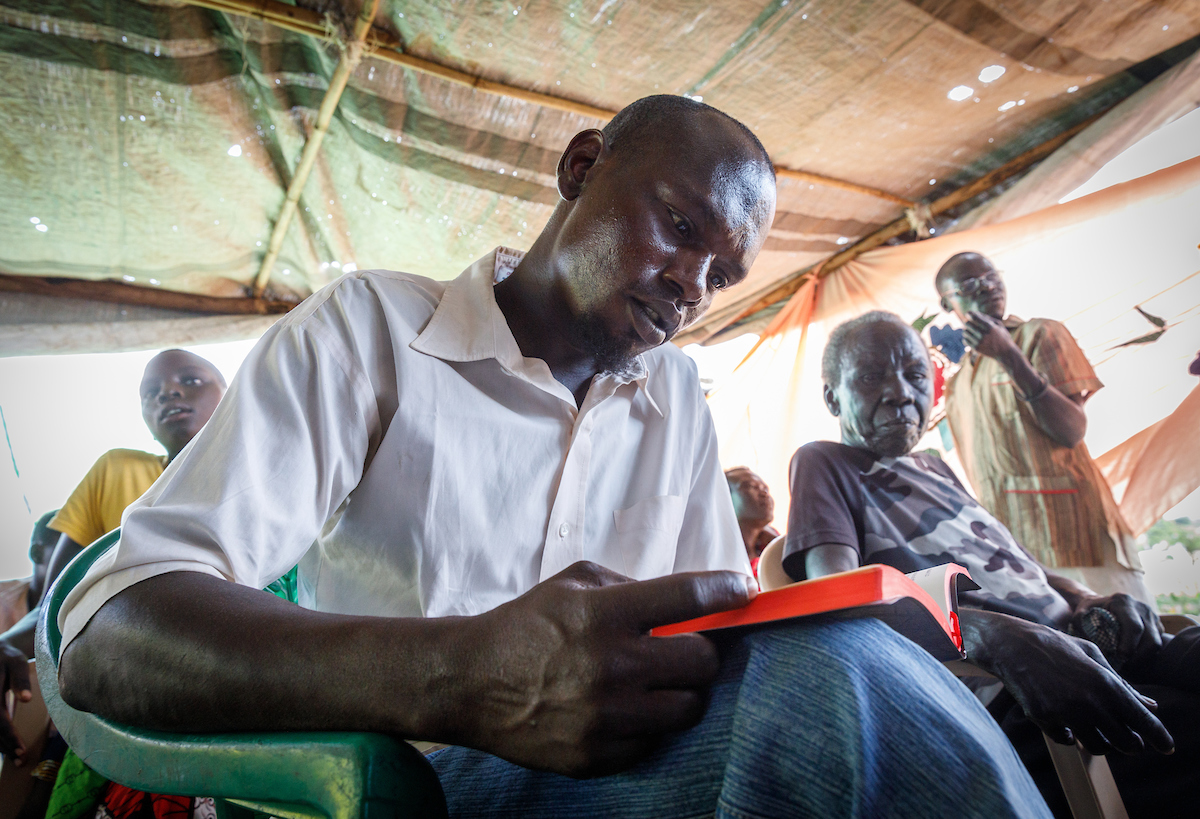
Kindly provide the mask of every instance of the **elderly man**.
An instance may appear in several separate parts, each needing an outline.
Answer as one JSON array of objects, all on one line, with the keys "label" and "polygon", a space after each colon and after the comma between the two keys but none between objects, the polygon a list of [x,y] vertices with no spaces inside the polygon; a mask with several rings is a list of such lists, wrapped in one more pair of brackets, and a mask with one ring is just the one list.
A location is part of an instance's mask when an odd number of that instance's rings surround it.
[{"label": "elderly man", "polygon": [[[908,572],[953,561],[968,568],[982,590],[963,594],[960,618],[968,660],[1001,679],[1016,713],[1000,714],[1052,804],[1061,798],[1047,757],[1038,769],[1044,747],[1028,719],[1058,742],[1081,741],[1091,752],[1136,754],[1146,747],[1170,754],[1174,741],[1162,723],[1182,729],[1179,753],[1166,760],[1147,754],[1114,759],[1113,769],[1132,815],[1178,816],[1194,802],[1194,776],[1198,760],[1196,725],[1200,704],[1200,627],[1164,637],[1157,616],[1144,604],[1125,595],[1102,596],[1045,570],[989,512],[976,503],[939,458],[910,452],[924,433],[932,400],[932,374],[928,352],[918,334],[893,313],[872,312],[840,325],[831,335],[823,357],[824,399],[841,426],[841,443],[815,442],[798,449],[791,466],[791,506],[783,566],[794,579],[810,578],[880,562]],[[1097,622],[1117,627],[1107,653],[1125,677],[1119,676],[1096,645],[1062,633],[1072,623],[1088,631]],[[1135,689],[1127,680],[1144,686],[1162,705]]]},{"label": "elderly man", "polygon": [[[528,253],[498,248],[448,283],[382,270],[347,274],[279,321],[250,355],[210,424],[125,519],[120,546],[85,578],[65,603],[61,690],[68,702],[123,722],[176,730],[371,730],[451,744],[431,757],[454,816],[938,815],[1043,816],[1047,809],[986,712],[973,710],[921,652],[877,624],[798,627],[772,635],[650,637],[648,627],[744,604],[755,593],[694,365],[666,342],[706,310],[715,293],[742,281],[765,239],[776,201],[772,165],[757,138],[731,117],[684,97],[648,97],[626,108],[601,131],[587,130],[571,139],[556,169],[560,202]],[[253,591],[300,560],[300,609]],[[882,681],[868,692],[856,683],[864,677]]]},{"label": "elderly man", "polygon": [[1048,319],[1023,320],[1006,314],[1006,290],[1000,272],[981,254],[969,252],[950,257],[937,273],[936,282],[943,309],[955,312],[964,323],[964,339],[971,351],[946,386],[946,415],[965,471],[982,504],[1042,563],[1105,593],[1124,592],[1154,604],[1146,590],[1134,540],[1115,503],[1108,485],[1082,441],[1088,424],[1083,405],[1103,385],[1071,335],[1061,323]]}]

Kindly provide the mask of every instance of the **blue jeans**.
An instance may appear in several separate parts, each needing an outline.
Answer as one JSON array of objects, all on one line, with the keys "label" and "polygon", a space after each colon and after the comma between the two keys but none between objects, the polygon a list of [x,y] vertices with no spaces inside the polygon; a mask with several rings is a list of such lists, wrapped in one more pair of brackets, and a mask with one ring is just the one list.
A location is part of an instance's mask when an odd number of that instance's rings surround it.
[{"label": "blue jeans", "polygon": [[977,817],[989,819],[1050,817],[1049,811],[1017,755],[992,718],[966,688],[926,652],[876,620],[813,621],[719,635],[723,666],[702,723],[669,738],[648,758],[621,774],[584,781],[527,770],[485,753],[464,748],[448,748],[429,757],[444,787],[451,817],[652,817],[664,819],[717,816],[744,819],[763,817]]}]

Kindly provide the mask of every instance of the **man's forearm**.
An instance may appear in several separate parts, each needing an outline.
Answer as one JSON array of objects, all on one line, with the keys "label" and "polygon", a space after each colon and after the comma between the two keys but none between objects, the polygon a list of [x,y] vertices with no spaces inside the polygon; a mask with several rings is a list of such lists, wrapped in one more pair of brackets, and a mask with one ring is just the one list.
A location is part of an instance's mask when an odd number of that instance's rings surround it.
[{"label": "man's forearm", "polygon": [[169,573],[140,582],[108,600],[65,651],[60,668],[61,691],[68,704],[128,724],[178,731],[331,730],[374,731],[474,747],[521,765],[573,775],[592,775],[620,770],[655,748],[663,734],[691,728],[703,715],[706,690],[719,673],[719,655],[710,640],[698,634],[652,637],[649,628],[745,605],[758,587],[736,571],[684,573],[638,582],[582,561],[489,612],[470,617],[394,618],[323,614],[299,608],[268,594],[198,573]]},{"label": "man's forearm", "polygon": [[1049,585],[1063,597],[1071,608],[1074,611],[1084,599],[1099,596],[1091,589],[1086,587],[1074,580],[1046,570],[1045,574]]},{"label": "man's forearm", "polygon": [[457,732],[445,714],[438,714],[439,704],[453,700],[453,690],[465,676],[454,673],[467,659],[455,656],[471,644],[462,633],[467,618],[399,619],[328,615],[305,610],[261,592],[198,573],[180,572],[157,576],[130,587],[106,603],[64,653],[59,674],[66,702],[123,723],[174,731],[323,730],[382,731],[406,736],[442,739]]},{"label": "man's forearm", "polygon": [[30,658],[34,657],[34,640],[36,624],[40,609],[35,608],[8,630],[0,635],[0,640],[6,641]]},{"label": "man's forearm", "polygon": [[1000,358],[999,362],[1010,375],[1022,396],[1026,397],[1041,429],[1058,444],[1067,447],[1073,447],[1083,439],[1087,426],[1086,415],[1082,407],[1046,381],[1045,377],[1034,368],[1015,344],[1010,353]]}]

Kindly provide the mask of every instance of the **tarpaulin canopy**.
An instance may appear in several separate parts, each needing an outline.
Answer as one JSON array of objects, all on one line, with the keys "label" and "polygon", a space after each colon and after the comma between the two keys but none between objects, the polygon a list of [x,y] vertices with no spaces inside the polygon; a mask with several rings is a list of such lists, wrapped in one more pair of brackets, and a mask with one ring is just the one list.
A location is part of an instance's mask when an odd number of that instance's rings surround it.
[{"label": "tarpaulin canopy", "polygon": [[[143,347],[261,331],[270,316],[352,266],[394,268],[448,278],[495,244],[528,245],[556,203],[553,173],[559,152],[575,131],[603,124],[605,113],[650,93],[692,94],[742,119],[757,132],[781,170],[779,208],[768,242],[746,285],[723,296],[693,338],[711,336],[772,287],[910,211],[920,227],[925,206],[1107,110],[1195,51],[1200,27],[1200,3],[1184,0],[1081,0],[1059,3],[976,0],[780,0],[637,3],[626,0],[383,1],[366,36],[367,54],[350,74],[275,260],[263,273],[264,293],[251,293],[299,163],[361,5],[355,0],[303,0],[294,6],[270,0],[0,0],[0,274],[0,352],[7,354]],[[114,280],[138,290],[62,289],[68,283]],[[220,304],[167,298],[176,293],[224,298]]]}]

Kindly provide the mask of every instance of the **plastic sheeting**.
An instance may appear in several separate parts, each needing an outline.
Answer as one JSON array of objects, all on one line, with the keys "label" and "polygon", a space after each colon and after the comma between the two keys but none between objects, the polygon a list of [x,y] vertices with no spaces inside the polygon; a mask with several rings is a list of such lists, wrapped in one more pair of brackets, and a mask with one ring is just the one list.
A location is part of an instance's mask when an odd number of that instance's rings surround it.
[{"label": "plastic sheeting", "polygon": [[[1142,62],[1200,33],[1200,4],[1191,0],[1085,0],[1055,4],[985,0],[747,0],[639,3],[630,0],[385,2],[375,23],[398,34],[408,52],[495,80],[612,109],[651,93],[688,93],[726,110],[754,127],[777,163],[869,185],[911,199],[930,199],[980,174],[1135,92],[1157,68]],[[333,47],[253,21],[163,0],[0,0],[0,272],[109,279],[213,295],[239,295],[254,277],[296,161],[336,61]],[[304,296],[350,266],[398,268],[438,278],[451,277],[494,244],[528,245],[556,203],[553,172],[559,152],[573,134],[600,121],[484,93],[369,58],[356,70],[338,110],[269,284],[275,293]],[[817,261],[901,214],[900,205],[871,195],[784,179],[774,228],[747,284],[723,296],[716,309]],[[338,12],[343,3],[302,0],[300,5]]]}]

